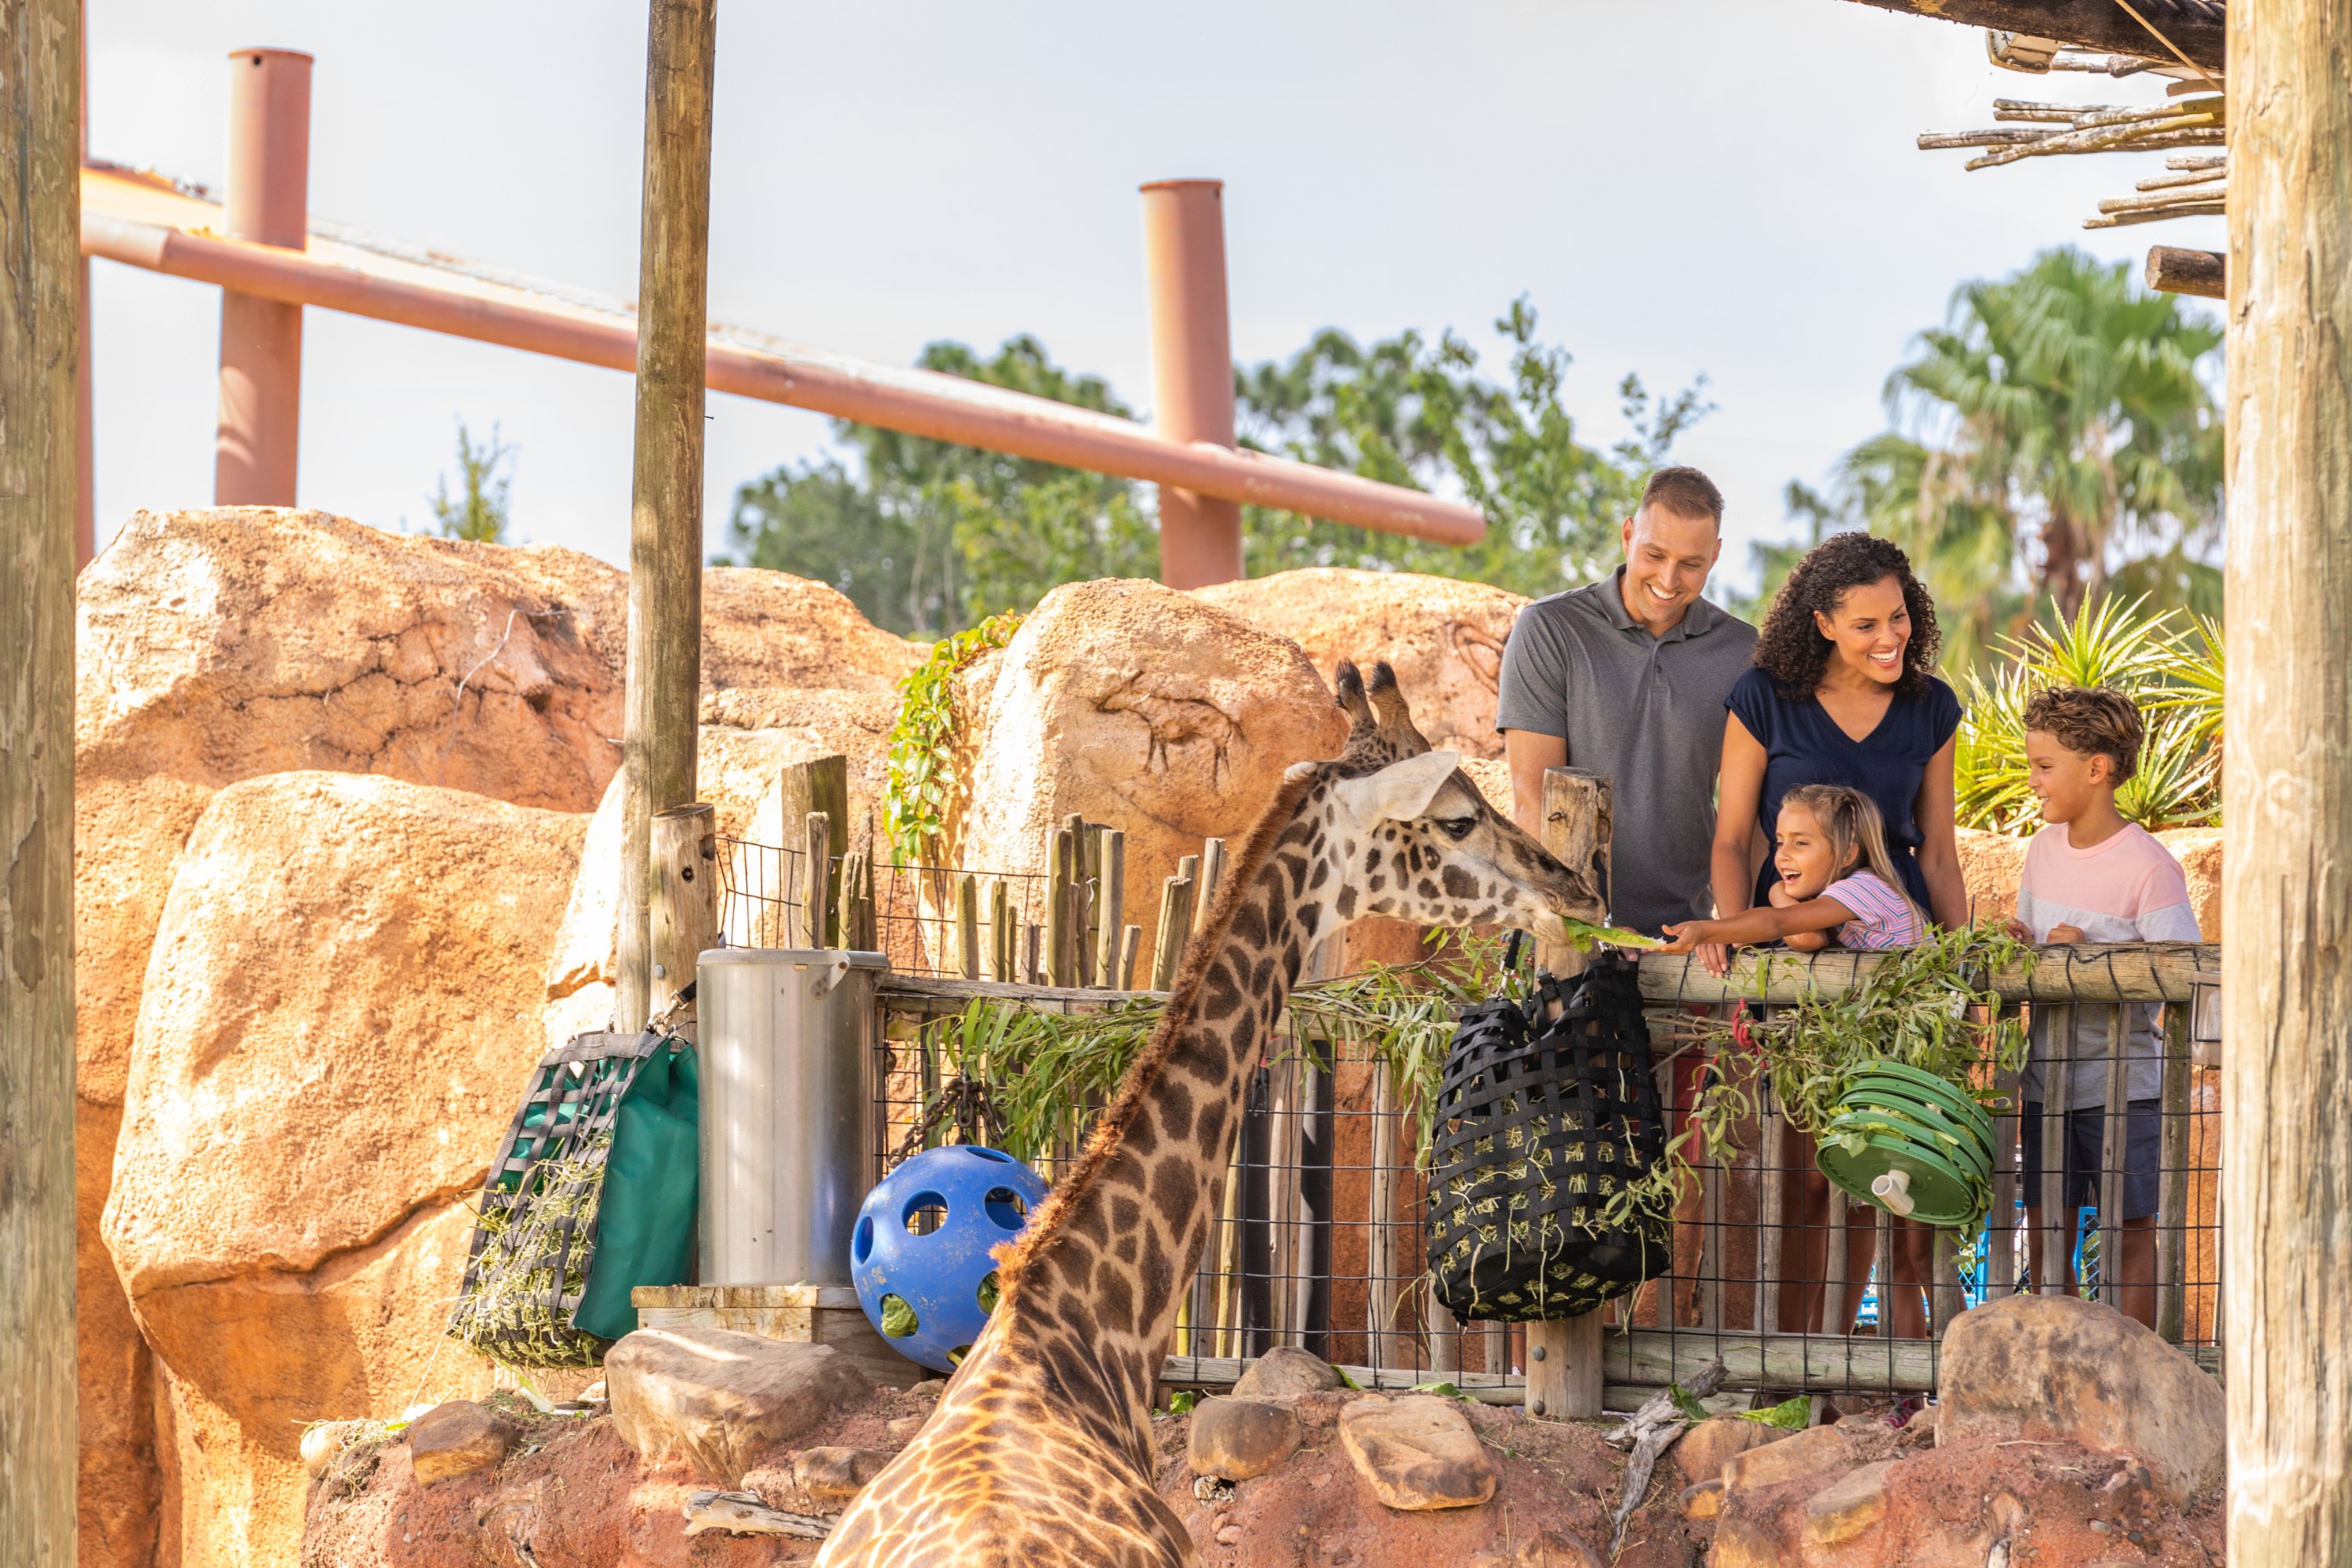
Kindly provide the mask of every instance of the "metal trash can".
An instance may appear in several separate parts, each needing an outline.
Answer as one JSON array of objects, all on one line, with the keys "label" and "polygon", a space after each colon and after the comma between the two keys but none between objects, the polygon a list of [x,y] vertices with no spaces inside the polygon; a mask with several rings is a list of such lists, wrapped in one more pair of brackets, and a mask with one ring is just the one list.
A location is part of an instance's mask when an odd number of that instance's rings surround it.
[{"label": "metal trash can", "polygon": [[700,1278],[705,1285],[849,1285],[851,1236],[859,1205],[880,1174],[876,1137],[876,990],[888,963],[879,952],[728,948],[704,952],[698,961],[700,1088]]}]

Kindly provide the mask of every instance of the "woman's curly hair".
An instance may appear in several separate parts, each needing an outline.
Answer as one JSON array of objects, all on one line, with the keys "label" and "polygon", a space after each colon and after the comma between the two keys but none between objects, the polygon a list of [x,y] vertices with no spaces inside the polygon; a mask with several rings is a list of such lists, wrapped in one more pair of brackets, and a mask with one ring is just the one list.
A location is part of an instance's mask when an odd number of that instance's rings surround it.
[{"label": "woman's curly hair", "polygon": [[1789,574],[1765,618],[1752,660],[1768,674],[1783,699],[1798,701],[1818,689],[1834,645],[1819,631],[1815,613],[1832,616],[1849,590],[1895,577],[1900,584],[1912,623],[1902,677],[1895,683],[1895,695],[1913,700],[1924,694],[1941,645],[1932,597],[1914,574],[1905,552],[1890,541],[1860,531],[1835,533],[1806,554]]}]

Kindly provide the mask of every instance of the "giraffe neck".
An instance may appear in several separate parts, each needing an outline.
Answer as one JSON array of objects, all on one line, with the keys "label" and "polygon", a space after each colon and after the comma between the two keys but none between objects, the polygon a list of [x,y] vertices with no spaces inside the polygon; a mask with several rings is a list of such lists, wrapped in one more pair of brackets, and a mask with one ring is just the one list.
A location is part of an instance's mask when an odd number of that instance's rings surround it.
[{"label": "giraffe neck", "polygon": [[1164,1019],[1090,1140],[1087,1156],[1006,1265],[1002,1347],[1092,1365],[1112,1396],[1119,1440],[1148,1448],[1148,1414],[1178,1310],[1213,1229],[1247,1086],[1313,944],[1333,927],[1314,884],[1322,847],[1319,788],[1286,789],[1239,860],[1231,889],[1172,992]]}]

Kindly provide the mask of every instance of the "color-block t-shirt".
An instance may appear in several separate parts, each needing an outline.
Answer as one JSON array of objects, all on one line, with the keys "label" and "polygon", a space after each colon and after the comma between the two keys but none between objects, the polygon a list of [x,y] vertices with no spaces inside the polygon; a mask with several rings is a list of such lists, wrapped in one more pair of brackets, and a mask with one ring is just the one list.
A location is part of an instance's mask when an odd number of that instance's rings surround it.
[{"label": "color-block t-shirt", "polygon": [[[2197,942],[2200,936],[2183,871],[2168,849],[2142,828],[2131,825],[2088,849],[2075,848],[2063,824],[2042,828],[2029,847],[2018,897],[2017,917],[2041,942],[2055,926],[2080,928],[2086,942]],[[2066,1106],[2077,1110],[2105,1105],[2108,1010],[2088,1005],[2075,1009],[2072,1029],[2060,1033],[2053,1048],[2074,1062],[2066,1084]],[[2127,1100],[2153,1099],[2161,1094],[2161,1060],[2153,1004],[2127,1004],[2124,1008],[2127,1021]],[[2032,1055],[2021,1082],[2024,1099],[2042,1100],[2044,1065],[2052,1054],[2051,1024],[2063,1013],[2037,1006],[2032,1021]]]},{"label": "color-block t-shirt", "polygon": [[1925,923],[1916,907],[1873,872],[1863,870],[1828,885],[1821,896],[1843,904],[1855,918],[1833,928],[1840,945],[1853,950],[1880,951],[1913,946],[1926,938]]}]

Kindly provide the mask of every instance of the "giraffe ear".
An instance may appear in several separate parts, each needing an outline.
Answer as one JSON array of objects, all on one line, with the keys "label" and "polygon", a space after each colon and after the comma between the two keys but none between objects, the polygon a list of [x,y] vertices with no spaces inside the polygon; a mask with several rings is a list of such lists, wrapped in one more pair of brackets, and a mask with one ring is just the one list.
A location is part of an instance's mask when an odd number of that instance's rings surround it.
[{"label": "giraffe ear", "polygon": [[1457,768],[1460,755],[1454,751],[1428,752],[1401,760],[1371,774],[1337,782],[1337,790],[1343,804],[1361,821],[1412,820],[1424,815],[1433,797]]}]

